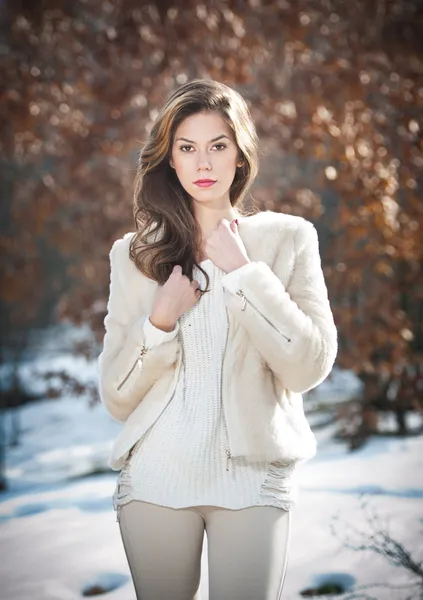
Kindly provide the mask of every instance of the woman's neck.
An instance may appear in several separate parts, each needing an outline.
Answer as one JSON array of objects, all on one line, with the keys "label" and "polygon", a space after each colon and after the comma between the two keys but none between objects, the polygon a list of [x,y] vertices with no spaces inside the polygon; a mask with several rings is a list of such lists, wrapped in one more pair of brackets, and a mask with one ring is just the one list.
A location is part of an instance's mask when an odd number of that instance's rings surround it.
[{"label": "woman's neck", "polygon": [[201,234],[203,241],[207,239],[211,234],[213,230],[217,227],[218,223],[221,219],[226,219],[230,222],[239,217],[240,215],[234,207],[230,206],[229,208],[222,209],[221,211],[217,210],[209,211],[208,212],[204,211],[199,212],[195,215],[197,221],[200,228]]}]

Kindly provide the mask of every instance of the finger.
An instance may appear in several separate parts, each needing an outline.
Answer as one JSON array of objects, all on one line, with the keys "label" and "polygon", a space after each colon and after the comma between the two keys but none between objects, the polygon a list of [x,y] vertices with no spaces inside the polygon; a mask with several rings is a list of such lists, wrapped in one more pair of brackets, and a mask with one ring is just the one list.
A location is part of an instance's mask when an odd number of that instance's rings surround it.
[{"label": "finger", "polygon": [[182,266],[180,265],[175,265],[173,268],[172,272],[175,273],[182,273]]},{"label": "finger", "polygon": [[194,288],[194,290],[198,288],[199,286],[199,281],[197,280],[193,280],[190,285]]}]

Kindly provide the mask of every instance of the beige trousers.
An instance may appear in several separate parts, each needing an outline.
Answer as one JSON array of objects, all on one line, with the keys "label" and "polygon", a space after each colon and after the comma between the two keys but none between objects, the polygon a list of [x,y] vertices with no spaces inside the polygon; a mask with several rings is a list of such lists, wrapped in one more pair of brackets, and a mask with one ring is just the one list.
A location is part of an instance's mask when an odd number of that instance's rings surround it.
[{"label": "beige trousers", "polygon": [[204,533],[207,534],[209,581],[209,600],[280,600],[287,566],[291,525],[291,512],[275,507],[249,507],[244,509],[234,510],[212,506],[199,506],[177,509],[134,500],[120,507],[119,525],[122,539],[138,600],[200,600],[199,589],[201,570],[201,557]]}]

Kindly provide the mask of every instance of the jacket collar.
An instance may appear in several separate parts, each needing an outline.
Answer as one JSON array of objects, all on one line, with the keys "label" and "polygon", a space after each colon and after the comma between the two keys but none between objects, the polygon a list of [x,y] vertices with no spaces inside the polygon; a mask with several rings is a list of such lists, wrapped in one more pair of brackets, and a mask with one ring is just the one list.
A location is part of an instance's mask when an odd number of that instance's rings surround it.
[{"label": "jacket collar", "polygon": [[273,249],[276,241],[274,235],[268,230],[275,222],[275,213],[270,211],[263,211],[253,215],[239,218],[238,232],[245,246],[249,259],[255,261],[262,261],[269,263],[274,255]]},{"label": "jacket collar", "polygon": [[[280,247],[280,233],[288,226],[292,217],[271,211],[262,211],[252,215],[238,218],[238,232],[244,244],[249,258],[253,261],[262,261],[270,265],[274,262],[275,258]],[[134,295],[134,289],[139,289],[139,301],[143,307],[144,304],[150,305],[154,297],[157,286],[157,282],[143,276],[136,268],[131,260],[131,272],[133,277],[141,279],[142,285],[128,287],[127,290],[131,289],[131,295]],[[135,232],[129,232],[124,235],[128,242]]]}]

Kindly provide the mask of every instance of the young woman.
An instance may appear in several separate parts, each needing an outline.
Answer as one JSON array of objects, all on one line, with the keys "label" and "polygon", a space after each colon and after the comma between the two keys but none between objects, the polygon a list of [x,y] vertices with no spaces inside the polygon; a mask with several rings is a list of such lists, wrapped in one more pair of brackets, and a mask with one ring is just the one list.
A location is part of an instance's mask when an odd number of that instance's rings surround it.
[{"label": "young woman", "polygon": [[99,359],[99,388],[102,401],[115,420],[125,423],[112,448],[109,465],[120,472],[113,501],[137,597],[143,600],[192,600],[198,597],[203,536],[208,535],[209,600],[280,600],[290,545],[291,510],[296,501],[295,466],[316,454],[316,442],[304,414],[301,394],[319,384],[330,373],[337,350],[337,336],[321,267],[316,229],[310,222],[298,217],[267,211],[248,215],[243,204],[258,169],[258,139],[245,99],[232,89],[216,81],[194,80],[177,89],[161,108],[140,155],[134,198],[135,231],[114,242],[110,255],[110,292],[105,323],[104,347]]}]

